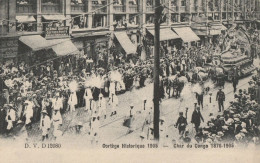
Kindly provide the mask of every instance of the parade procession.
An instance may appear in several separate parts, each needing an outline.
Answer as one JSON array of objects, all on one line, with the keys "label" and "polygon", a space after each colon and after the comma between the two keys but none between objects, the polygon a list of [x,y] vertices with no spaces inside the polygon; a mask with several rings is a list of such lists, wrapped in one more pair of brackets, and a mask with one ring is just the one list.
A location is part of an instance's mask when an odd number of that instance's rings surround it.
[{"label": "parade procession", "polygon": [[242,147],[260,146],[260,2],[256,0],[161,0],[158,5],[157,0],[0,0],[0,139],[1,143],[8,142],[53,142],[60,143],[71,142],[89,147],[95,146],[101,148],[107,145],[123,143],[132,144],[153,143],[163,148],[181,148],[181,144],[196,144],[200,148],[207,144],[226,143]]}]

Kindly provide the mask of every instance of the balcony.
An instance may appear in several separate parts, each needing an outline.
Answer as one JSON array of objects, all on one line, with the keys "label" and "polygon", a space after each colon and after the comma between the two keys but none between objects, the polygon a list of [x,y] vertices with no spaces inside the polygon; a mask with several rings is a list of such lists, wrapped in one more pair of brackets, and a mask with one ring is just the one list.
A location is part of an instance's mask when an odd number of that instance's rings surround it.
[{"label": "balcony", "polygon": [[[106,14],[107,12],[107,7],[103,7],[105,6],[102,4],[92,4],[92,11],[96,10],[95,13],[100,14]],[[104,8],[101,8],[102,7]]]},{"label": "balcony", "polygon": [[42,6],[42,13],[61,13],[61,9],[60,4],[53,4],[47,3],[43,3]]},{"label": "balcony", "polygon": [[26,14],[27,13],[36,13],[36,5],[32,4],[17,4],[16,11],[18,13]]},{"label": "balcony", "polygon": [[146,12],[153,13],[154,13],[154,6],[146,6]]},{"label": "balcony", "polygon": [[132,13],[138,13],[138,5],[129,5],[129,12]]},{"label": "balcony", "polygon": [[125,11],[125,6],[123,5],[114,5],[114,13],[124,13]]},{"label": "balcony", "polygon": [[84,13],[86,8],[85,9],[85,4],[71,4],[71,13]]}]

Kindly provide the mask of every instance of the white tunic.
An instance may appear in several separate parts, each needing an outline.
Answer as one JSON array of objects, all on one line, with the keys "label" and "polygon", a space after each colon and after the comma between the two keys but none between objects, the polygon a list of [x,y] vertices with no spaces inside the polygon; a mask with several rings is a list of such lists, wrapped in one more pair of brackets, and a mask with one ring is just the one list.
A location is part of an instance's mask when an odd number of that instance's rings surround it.
[{"label": "white tunic", "polygon": [[49,116],[45,115],[44,119],[42,116],[40,123],[40,127],[42,130],[42,134],[44,137],[47,133],[48,135],[48,129],[50,129],[51,125],[51,121]]},{"label": "white tunic", "polygon": [[6,120],[8,124],[7,129],[10,130],[13,126],[13,122],[15,121],[16,117],[15,111],[12,109],[11,109],[7,112],[6,119]]},{"label": "white tunic", "polygon": [[33,109],[34,105],[31,101],[27,101],[28,104],[25,108],[24,114],[26,118],[25,124],[29,124],[31,121],[32,116],[33,118]]}]

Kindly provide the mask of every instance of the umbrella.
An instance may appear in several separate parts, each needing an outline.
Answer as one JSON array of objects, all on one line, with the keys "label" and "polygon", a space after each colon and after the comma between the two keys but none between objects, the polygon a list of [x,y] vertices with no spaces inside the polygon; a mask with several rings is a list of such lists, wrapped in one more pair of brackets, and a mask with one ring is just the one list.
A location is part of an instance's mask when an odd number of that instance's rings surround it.
[{"label": "umbrella", "polygon": [[187,83],[188,81],[186,77],[185,76],[181,76],[179,79],[180,83],[181,82]]},{"label": "umbrella", "polygon": [[78,89],[78,83],[74,80],[70,83],[69,84],[69,88],[71,92],[76,92]]}]

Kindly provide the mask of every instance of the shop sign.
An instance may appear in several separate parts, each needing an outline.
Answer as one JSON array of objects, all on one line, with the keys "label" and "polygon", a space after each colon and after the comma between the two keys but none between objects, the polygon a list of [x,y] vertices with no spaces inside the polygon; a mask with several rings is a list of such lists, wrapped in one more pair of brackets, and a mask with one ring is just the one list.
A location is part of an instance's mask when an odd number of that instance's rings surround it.
[{"label": "shop sign", "polygon": [[69,26],[65,26],[63,27],[46,27],[45,30],[45,37],[46,39],[51,38],[65,38],[69,37]]}]

